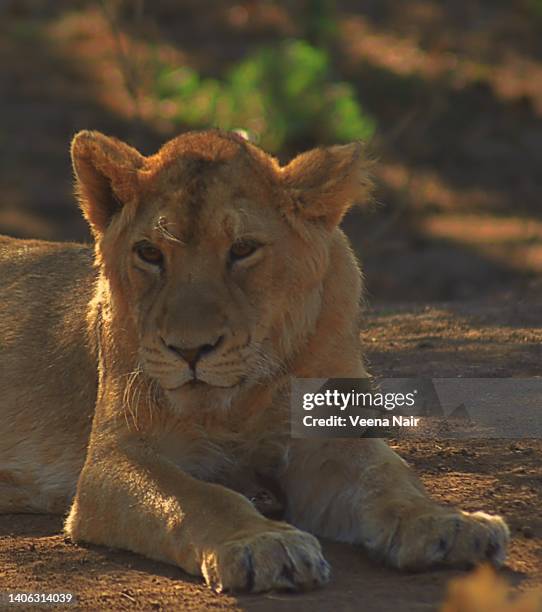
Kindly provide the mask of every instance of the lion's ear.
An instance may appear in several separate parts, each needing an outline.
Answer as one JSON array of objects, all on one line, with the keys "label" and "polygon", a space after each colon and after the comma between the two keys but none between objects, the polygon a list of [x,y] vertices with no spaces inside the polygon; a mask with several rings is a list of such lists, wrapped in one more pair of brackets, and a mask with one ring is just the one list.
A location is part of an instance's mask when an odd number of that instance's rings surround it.
[{"label": "lion's ear", "polygon": [[76,188],[82,210],[95,236],[103,233],[115,215],[127,204],[133,201],[137,193],[137,170],[143,165],[144,157],[132,147],[116,139],[94,131],[81,131],[74,137],[71,147],[71,155],[76,181]]},{"label": "lion's ear", "polygon": [[281,170],[283,184],[289,192],[296,212],[308,220],[322,221],[329,228],[336,226],[350,207],[354,204],[363,202],[368,198],[371,188],[371,182],[368,171],[370,164],[364,154],[364,148],[360,142],[351,144],[315,149],[298,156]]}]

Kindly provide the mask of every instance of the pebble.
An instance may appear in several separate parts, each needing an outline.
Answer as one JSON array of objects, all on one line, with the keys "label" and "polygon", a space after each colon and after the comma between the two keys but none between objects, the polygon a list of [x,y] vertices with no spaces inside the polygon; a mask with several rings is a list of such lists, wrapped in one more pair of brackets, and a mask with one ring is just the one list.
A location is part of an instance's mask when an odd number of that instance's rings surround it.
[{"label": "pebble", "polygon": [[432,348],[436,345],[432,342],[428,341],[421,341],[417,343],[417,348]]}]

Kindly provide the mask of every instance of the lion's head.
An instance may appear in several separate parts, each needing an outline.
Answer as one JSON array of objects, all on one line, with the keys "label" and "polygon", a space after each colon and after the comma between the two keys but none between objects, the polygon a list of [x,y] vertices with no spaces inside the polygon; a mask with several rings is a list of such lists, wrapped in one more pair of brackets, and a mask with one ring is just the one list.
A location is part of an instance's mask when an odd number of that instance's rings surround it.
[{"label": "lion's head", "polygon": [[137,337],[138,358],[144,372],[159,384],[174,406],[204,393],[231,398],[240,389],[272,377],[286,367],[314,329],[321,308],[323,280],[329,269],[329,251],[334,231],[349,206],[366,196],[367,179],[361,146],[356,144],[309,151],[282,168],[273,158],[235,134],[215,131],[184,134],[166,144],[156,155],[145,157],[124,143],[99,133],[85,131],[76,135],[71,150],[82,210],[96,238],[97,262],[109,284],[112,299],[123,313],[125,329]]}]

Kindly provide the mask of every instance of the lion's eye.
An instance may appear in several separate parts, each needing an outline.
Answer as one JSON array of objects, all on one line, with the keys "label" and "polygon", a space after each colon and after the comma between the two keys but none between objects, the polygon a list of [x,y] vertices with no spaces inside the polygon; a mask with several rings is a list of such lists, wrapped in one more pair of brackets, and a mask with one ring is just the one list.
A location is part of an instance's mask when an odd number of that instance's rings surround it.
[{"label": "lion's eye", "polygon": [[163,253],[156,247],[149,243],[144,242],[136,245],[134,249],[139,258],[143,261],[149,264],[156,266],[161,266],[163,262]]},{"label": "lion's eye", "polygon": [[245,259],[257,251],[262,245],[256,241],[250,240],[239,240],[232,245],[230,249],[229,256],[230,262],[234,263],[239,260]]}]

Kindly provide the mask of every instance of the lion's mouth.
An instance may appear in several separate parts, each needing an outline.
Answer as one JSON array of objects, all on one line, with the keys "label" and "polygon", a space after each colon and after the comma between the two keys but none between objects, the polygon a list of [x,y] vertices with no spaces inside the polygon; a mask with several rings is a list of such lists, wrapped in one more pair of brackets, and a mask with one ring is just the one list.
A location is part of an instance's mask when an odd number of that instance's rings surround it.
[{"label": "lion's mouth", "polygon": [[177,391],[183,389],[187,389],[192,390],[201,389],[213,386],[198,378],[193,378],[177,386],[173,387],[163,387],[165,391],[172,392]]},{"label": "lion's mouth", "polygon": [[184,386],[190,389],[195,389],[204,388],[210,386],[209,384],[202,380],[195,378],[193,378],[185,383],[184,385],[181,385],[181,387]]},{"label": "lion's mouth", "polygon": [[166,391],[173,392],[183,389],[191,391],[195,391],[199,390],[202,391],[212,389],[231,389],[242,386],[246,380],[245,376],[231,385],[214,384],[195,377],[178,386],[171,388],[165,388]]}]

